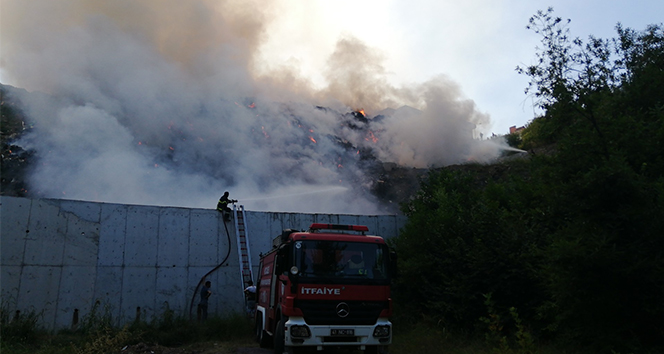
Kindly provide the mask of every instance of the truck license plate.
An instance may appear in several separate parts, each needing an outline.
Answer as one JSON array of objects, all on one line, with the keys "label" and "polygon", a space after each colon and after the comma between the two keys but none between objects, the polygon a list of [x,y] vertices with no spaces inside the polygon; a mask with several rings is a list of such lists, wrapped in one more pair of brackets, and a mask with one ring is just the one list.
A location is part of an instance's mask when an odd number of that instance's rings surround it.
[{"label": "truck license plate", "polygon": [[354,329],[331,329],[331,335],[334,336],[354,336]]}]

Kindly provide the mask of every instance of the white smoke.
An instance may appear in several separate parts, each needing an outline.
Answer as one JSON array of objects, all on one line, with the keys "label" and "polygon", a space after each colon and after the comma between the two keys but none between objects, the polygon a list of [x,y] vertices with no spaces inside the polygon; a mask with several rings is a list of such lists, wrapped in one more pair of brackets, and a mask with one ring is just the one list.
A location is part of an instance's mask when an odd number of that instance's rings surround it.
[{"label": "white smoke", "polygon": [[[250,210],[371,214],[382,213],[366,192],[367,182],[359,167],[360,155],[347,147],[371,147],[380,160],[410,167],[440,166],[472,160],[485,161],[497,157],[498,149],[489,149],[473,137],[481,123],[488,127],[488,115],[478,112],[472,100],[463,98],[458,86],[443,76],[417,86],[396,88],[388,84],[380,56],[355,38],[341,38],[329,61],[326,88],[316,89],[292,67],[258,71],[257,53],[268,32],[271,14],[269,8],[258,11],[259,5],[244,1],[184,1],[2,0],[2,73],[26,89],[46,92],[54,98],[26,102],[36,129],[20,143],[27,149],[34,149],[39,160],[30,178],[31,192],[46,197],[125,203],[212,208],[225,189]],[[344,114],[360,109],[366,110],[370,117],[383,112],[383,118],[368,122],[369,133],[343,125]]]}]

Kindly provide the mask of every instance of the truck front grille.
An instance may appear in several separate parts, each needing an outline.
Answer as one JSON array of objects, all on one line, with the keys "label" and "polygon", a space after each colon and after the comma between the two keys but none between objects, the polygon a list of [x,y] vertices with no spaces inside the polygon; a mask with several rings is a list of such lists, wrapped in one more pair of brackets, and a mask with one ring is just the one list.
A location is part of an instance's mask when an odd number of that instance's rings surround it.
[{"label": "truck front grille", "polygon": [[[378,302],[364,301],[326,301],[304,300],[296,300],[294,305],[302,310],[304,319],[309,325],[370,325],[375,324],[382,310],[388,308],[389,304],[385,301]],[[346,317],[339,316],[337,312],[338,305],[343,302],[347,305],[348,313]]]}]

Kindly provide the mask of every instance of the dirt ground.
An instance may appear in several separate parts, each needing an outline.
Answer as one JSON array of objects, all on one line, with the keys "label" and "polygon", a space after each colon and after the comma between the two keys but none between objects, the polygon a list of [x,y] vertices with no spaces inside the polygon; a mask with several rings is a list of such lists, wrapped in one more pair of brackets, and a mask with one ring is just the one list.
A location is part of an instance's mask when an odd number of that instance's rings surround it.
[{"label": "dirt ground", "polygon": [[[236,343],[211,342],[193,344],[185,347],[175,348],[170,348],[157,345],[149,345],[141,343],[123,348],[121,354],[272,354],[274,350],[261,348],[248,344],[245,346],[240,346]],[[342,353],[347,354],[362,353],[359,351],[352,351],[340,350]],[[338,353],[338,351],[328,350],[323,353]],[[316,354],[316,351],[311,352]]]},{"label": "dirt ground", "polygon": [[121,353],[124,354],[271,354],[272,350],[255,347],[239,347],[235,344],[231,344],[218,342],[204,342],[178,348],[171,348],[158,345],[148,345],[144,343],[140,343],[122,348]]}]

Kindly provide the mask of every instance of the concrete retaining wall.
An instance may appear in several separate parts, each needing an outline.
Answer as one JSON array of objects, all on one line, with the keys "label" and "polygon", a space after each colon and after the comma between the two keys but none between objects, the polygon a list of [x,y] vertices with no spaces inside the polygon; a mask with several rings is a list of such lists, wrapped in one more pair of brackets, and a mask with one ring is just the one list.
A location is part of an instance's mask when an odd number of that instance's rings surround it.
[{"label": "concrete retaining wall", "polygon": [[[225,260],[222,266],[206,278],[212,282],[213,294],[209,301],[209,314],[222,316],[243,311],[244,303],[234,224],[226,223],[229,235],[217,210],[111,204],[61,200],[0,197],[1,229],[1,271],[0,278],[2,305],[12,311],[41,313],[42,324],[47,328],[54,329],[72,326],[76,312],[81,320],[94,310],[97,315],[111,316],[117,325],[133,321],[138,316],[148,321],[163,314],[167,310],[173,310],[176,315],[189,316],[192,297],[202,277]],[[405,217],[256,212],[246,211],[246,225],[254,270],[258,264],[258,253],[269,251],[273,238],[286,228],[305,229],[313,222],[368,225],[370,233],[389,238],[396,236],[406,221]],[[196,312],[197,297],[194,302],[193,317]]]}]

